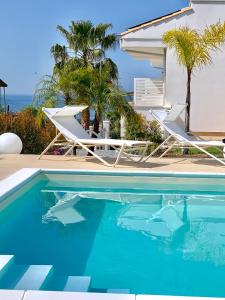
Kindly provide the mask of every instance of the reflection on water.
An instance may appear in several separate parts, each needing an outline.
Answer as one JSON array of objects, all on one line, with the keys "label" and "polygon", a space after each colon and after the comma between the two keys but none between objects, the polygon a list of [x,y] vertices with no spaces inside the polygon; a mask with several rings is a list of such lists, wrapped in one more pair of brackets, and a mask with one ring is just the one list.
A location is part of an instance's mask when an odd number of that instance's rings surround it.
[{"label": "reflection on water", "polygon": [[211,262],[217,265],[225,265],[225,196],[214,197],[204,196],[185,196],[179,195],[175,196],[167,195],[162,195],[160,201],[156,202],[152,201],[139,202],[130,204],[126,208],[122,210],[120,217],[118,219],[118,225],[129,230],[134,230],[149,236],[153,239],[158,239],[165,244],[164,250],[174,251],[178,250],[183,253],[183,258],[187,260],[198,261]]},{"label": "reflection on water", "polygon": [[85,221],[85,219],[82,215],[82,214],[77,211],[76,206],[81,199],[78,194],[71,194],[55,192],[53,194],[56,199],[57,199],[57,203],[50,207],[47,212],[43,215],[42,219],[44,223],[48,223],[53,221],[57,221],[63,224],[64,225],[73,224]]},{"label": "reflection on water", "polygon": [[118,219],[118,225],[129,230],[138,231],[149,236],[153,238],[171,239],[174,233],[180,228],[184,225],[183,213],[184,209],[183,204],[182,206],[179,200],[175,205],[171,203],[165,196],[161,196],[159,201],[155,202],[154,199],[149,201],[150,195],[147,201],[133,203],[128,205],[121,213],[120,217]]},{"label": "reflection on water", "polygon": [[[0,213],[0,254],[10,254],[15,256],[15,267],[33,265],[48,265],[53,266],[55,272],[43,288],[47,290],[63,290],[69,276],[91,276],[91,291],[105,291],[109,289],[128,289],[134,294],[203,296],[212,297],[225,297],[224,277],[225,269],[225,199],[224,187],[218,191],[217,186],[201,191],[194,192],[195,186],[191,186],[191,190],[185,190],[185,184],[178,190],[170,189],[162,190],[148,185],[139,181],[139,185],[130,186],[123,189],[110,185],[110,180],[104,182],[104,187],[100,188],[101,183],[97,182],[93,186],[91,182],[84,183],[77,179],[72,182],[62,184],[61,180],[53,183],[48,181],[38,182],[35,188],[30,189],[2,209]],[[9,272],[7,279],[0,278],[0,288],[9,289],[13,287],[12,283],[17,280],[16,274],[13,270]],[[211,188],[212,194],[207,190]]]},{"label": "reflection on water", "polygon": [[115,216],[117,225],[125,230],[137,232],[153,240],[158,240],[160,243],[160,249],[168,254],[175,251],[181,252],[184,260],[210,262],[218,266],[225,265],[225,196],[218,196],[174,195],[157,195],[128,193],[92,192],[82,192],[78,193],[72,192],[54,192],[44,190],[43,192],[48,199],[52,198],[52,202],[47,211],[43,216],[43,222],[59,222],[65,225],[88,221],[78,209],[78,203],[84,199],[101,200],[108,202],[114,202],[120,205]]}]

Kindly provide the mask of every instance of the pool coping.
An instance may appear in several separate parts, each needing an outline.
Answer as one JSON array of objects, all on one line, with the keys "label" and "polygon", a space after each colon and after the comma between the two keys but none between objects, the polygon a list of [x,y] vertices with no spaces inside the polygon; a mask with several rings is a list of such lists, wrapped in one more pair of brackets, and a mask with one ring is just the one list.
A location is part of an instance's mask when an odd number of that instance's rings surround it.
[{"label": "pool coping", "polygon": [[[173,299],[180,300],[193,300],[198,297],[182,296],[169,296],[153,295],[149,295],[119,294],[89,293],[67,292],[51,292],[45,291],[17,290],[11,291],[13,290],[0,290],[0,299],[5,300],[76,300],[133,300],[175,300]],[[217,299],[222,299],[224,298],[200,297],[202,300]]]},{"label": "pool coping", "polygon": [[[191,176],[207,178],[225,178],[225,173],[216,173],[194,172],[168,172],[144,171],[130,171],[130,172],[122,170],[89,170],[85,169],[81,170],[56,169],[40,168],[23,168],[4,179],[0,181],[0,201],[14,192],[34,178],[42,173],[57,174],[61,174],[65,173],[70,174],[87,175],[96,174],[104,176],[105,175],[141,176],[166,176],[170,177],[177,176]],[[0,290],[0,299],[9,300],[85,300],[155,300],[173,300],[171,299],[183,300],[187,299],[189,300],[198,298],[207,299],[224,299],[222,298],[213,298],[177,296],[145,295],[123,294],[110,294],[105,293],[99,294],[85,292],[87,293],[68,292],[34,291]]]},{"label": "pool coping", "polygon": [[28,182],[36,176],[42,173],[42,169],[30,168],[23,168],[4,179],[0,181],[0,199],[7,197],[10,194],[18,189],[23,185]]},{"label": "pool coping", "polygon": [[223,173],[209,172],[211,173],[199,172],[175,172],[147,171],[132,171],[112,169],[110,170],[98,170],[78,169],[80,170],[74,169],[60,169],[38,168],[23,168],[18,171],[14,173],[6,178],[0,181],[0,201],[14,192],[34,178],[38,175],[45,173],[52,174],[61,174],[68,173],[66,174],[86,175],[97,174],[101,176],[111,176],[115,175],[120,176],[120,175],[125,176],[151,176],[158,177],[162,176],[167,177],[174,177],[179,176],[185,177],[190,176],[198,178],[198,177],[205,178],[225,178],[225,172]]},{"label": "pool coping", "polygon": [[181,175],[185,176],[188,175],[192,175],[208,177],[214,176],[219,177],[225,177],[225,172],[218,172],[220,173],[214,172],[207,172],[209,173],[203,172],[176,172],[170,171],[172,172],[164,171],[151,171],[147,170],[147,171],[142,170],[138,171],[130,170],[132,171],[124,170],[113,169],[109,170],[102,170],[74,169],[61,169],[43,168],[38,169],[42,172],[55,173],[63,173],[74,174],[72,173],[81,174],[90,174],[97,173],[100,175],[106,175],[110,174],[114,175],[119,174],[130,176],[134,176],[149,175],[154,175],[158,176],[162,175],[170,177],[175,176]]},{"label": "pool coping", "polygon": [[0,299],[5,300],[175,300],[173,299],[180,300],[196,300],[196,298],[201,298],[202,300],[217,299],[223,299],[225,298],[202,297],[180,296],[145,295],[125,294],[119,294],[89,293],[69,292],[43,291],[21,290],[0,290]]}]

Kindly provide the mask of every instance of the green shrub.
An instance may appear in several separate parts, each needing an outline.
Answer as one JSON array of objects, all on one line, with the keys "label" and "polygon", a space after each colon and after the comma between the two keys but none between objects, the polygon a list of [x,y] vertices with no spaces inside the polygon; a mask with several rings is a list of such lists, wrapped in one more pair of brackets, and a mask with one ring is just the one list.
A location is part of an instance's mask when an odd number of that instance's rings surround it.
[{"label": "green shrub", "polygon": [[120,121],[121,117],[119,113],[115,112],[107,112],[105,116],[108,121],[109,119],[110,123],[110,138],[116,139],[120,139]]},{"label": "green shrub", "polygon": [[143,140],[150,141],[157,144],[161,143],[163,139],[162,138],[162,133],[158,124],[156,121],[146,121],[144,117],[141,114],[135,113],[131,115],[133,116],[128,117],[126,123],[126,133],[125,135],[126,139],[137,140]]},{"label": "green shrub", "polygon": [[40,127],[36,119],[37,112],[34,108],[28,107],[22,111],[15,114],[11,113],[9,114],[0,113],[0,134],[7,132],[11,132],[17,134],[21,139],[23,143],[23,154],[38,154],[42,152],[51,141],[55,135],[55,130],[53,126],[48,122],[45,123],[45,126]]}]

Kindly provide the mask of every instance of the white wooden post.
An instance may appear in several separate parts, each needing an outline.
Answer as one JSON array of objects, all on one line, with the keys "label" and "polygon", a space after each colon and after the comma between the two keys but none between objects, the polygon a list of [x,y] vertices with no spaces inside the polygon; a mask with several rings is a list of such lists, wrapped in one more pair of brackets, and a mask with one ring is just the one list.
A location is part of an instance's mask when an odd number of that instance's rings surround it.
[{"label": "white wooden post", "polygon": [[93,130],[93,126],[89,126],[89,134],[91,138],[92,136]]},{"label": "white wooden post", "polygon": [[125,129],[126,131],[125,124],[126,120],[124,116],[121,116],[120,125],[120,135],[121,139],[124,139],[125,135]]},{"label": "white wooden post", "polygon": [[99,135],[100,137],[104,137],[103,126],[101,122],[99,125]]},{"label": "white wooden post", "polygon": [[[110,138],[110,121],[108,120],[104,120],[103,122],[104,138],[106,139]],[[107,145],[105,145],[105,151],[108,151],[109,150],[109,146]]]}]

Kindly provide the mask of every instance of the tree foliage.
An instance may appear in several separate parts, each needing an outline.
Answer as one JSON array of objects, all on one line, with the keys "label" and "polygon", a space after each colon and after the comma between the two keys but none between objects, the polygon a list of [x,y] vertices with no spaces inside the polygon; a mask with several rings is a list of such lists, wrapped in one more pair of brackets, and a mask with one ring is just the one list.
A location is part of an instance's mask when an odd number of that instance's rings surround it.
[{"label": "tree foliage", "polygon": [[[107,51],[116,48],[118,41],[116,34],[107,32],[112,29],[112,24],[105,24],[101,23],[95,26],[89,21],[72,21],[68,29],[66,29],[61,26],[56,27],[65,39],[67,45],[61,45],[57,44],[51,47],[51,54],[56,62],[51,76],[45,76],[40,82],[37,88],[35,98],[35,103],[39,104],[44,100],[49,105],[57,105],[63,99],[67,105],[76,104],[83,104],[95,110],[95,129],[98,131],[99,124],[107,107],[112,108],[114,103],[116,111],[125,101],[124,93],[117,87],[118,71],[116,64],[111,59],[107,57]],[[90,115],[89,108],[83,112],[82,125],[89,130],[90,120]],[[51,99],[51,104],[48,100]]]},{"label": "tree foliage", "polygon": [[179,64],[185,67],[187,72],[187,83],[186,106],[187,104],[186,112],[186,116],[185,125],[186,131],[190,131],[190,117],[191,95],[191,84],[192,76],[193,72],[197,69],[201,69],[208,64],[212,63],[212,53],[218,50],[225,41],[225,23],[218,22],[207,27],[201,32],[195,29],[190,28],[186,26],[171,30],[167,31],[163,36],[163,41],[168,48],[175,50]]}]

